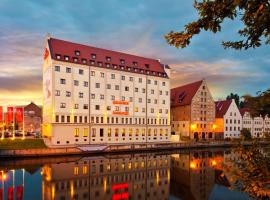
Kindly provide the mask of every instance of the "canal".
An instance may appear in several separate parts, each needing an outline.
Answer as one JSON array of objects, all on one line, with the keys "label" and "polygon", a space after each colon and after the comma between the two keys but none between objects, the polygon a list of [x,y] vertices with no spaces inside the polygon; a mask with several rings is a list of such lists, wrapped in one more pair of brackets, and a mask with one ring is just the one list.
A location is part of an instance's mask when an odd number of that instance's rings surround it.
[{"label": "canal", "polygon": [[248,199],[247,194],[232,190],[231,189],[230,179],[224,170],[224,163],[229,162],[230,158],[233,156],[230,149],[218,149],[160,152],[151,153],[107,155],[87,157],[63,157],[10,160],[0,161],[1,170],[0,174],[1,178],[0,189],[0,200],[8,199],[25,200],[83,200],[87,199],[102,200],[110,199],[115,200],[125,199],[176,200],[203,200]]}]

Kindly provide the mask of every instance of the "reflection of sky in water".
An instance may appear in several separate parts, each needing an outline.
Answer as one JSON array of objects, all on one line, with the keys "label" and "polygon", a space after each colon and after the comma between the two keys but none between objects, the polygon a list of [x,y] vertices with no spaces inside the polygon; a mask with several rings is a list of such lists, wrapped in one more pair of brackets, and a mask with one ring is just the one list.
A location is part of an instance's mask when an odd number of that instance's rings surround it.
[{"label": "reflection of sky in water", "polygon": [[[20,170],[10,171],[5,175],[7,176],[6,180],[4,184],[4,188],[5,190],[3,195],[6,196],[2,199],[7,199],[7,195],[8,189],[14,186],[14,196],[16,196],[16,191],[18,187],[23,186],[23,182],[24,184],[23,199],[26,200],[35,200],[42,199],[42,178],[40,174],[40,169],[37,169],[37,170],[30,173],[26,171],[25,172],[24,176],[25,176],[23,180],[23,170]],[[1,180],[0,186],[1,184],[1,188],[3,188],[3,183]],[[14,173],[15,174],[14,178],[13,180],[13,178]]]},{"label": "reflection of sky in water", "polygon": [[247,200],[249,199],[247,195],[246,194],[231,190],[226,187],[218,185],[215,185],[210,195],[209,200],[229,200],[227,199],[234,200]]}]

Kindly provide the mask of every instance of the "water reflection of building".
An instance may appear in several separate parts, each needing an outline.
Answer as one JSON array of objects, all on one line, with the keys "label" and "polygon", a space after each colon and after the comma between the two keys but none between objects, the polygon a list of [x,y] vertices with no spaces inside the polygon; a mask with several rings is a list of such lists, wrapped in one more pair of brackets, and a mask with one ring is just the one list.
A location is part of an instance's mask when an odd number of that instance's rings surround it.
[{"label": "water reflection of building", "polygon": [[45,165],[42,170],[43,177],[42,186],[44,200],[90,199],[141,199],[163,199],[165,200],[169,198],[170,166],[170,155],[152,155],[146,155],[134,156],[130,155],[126,156],[119,156],[108,158],[99,157],[95,158],[83,159],[77,162],[55,164]]},{"label": "water reflection of building", "polygon": [[223,152],[192,152],[189,154],[173,154],[171,157],[171,169],[172,173],[171,188],[171,194],[178,197],[182,199],[190,200],[194,199],[199,200],[204,200],[208,199],[213,188],[220,171],[223,160]]}]

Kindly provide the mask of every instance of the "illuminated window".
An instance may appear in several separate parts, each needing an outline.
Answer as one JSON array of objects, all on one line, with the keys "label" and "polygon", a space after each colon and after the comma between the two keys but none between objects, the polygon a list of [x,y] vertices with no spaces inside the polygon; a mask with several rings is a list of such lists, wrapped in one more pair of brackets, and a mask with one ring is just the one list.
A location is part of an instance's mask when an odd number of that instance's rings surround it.
[{"label": "illuminated window", "polygon": [[139,129],[136,129],[136,136],[139,136]]},{"label": "illuminated window", "polygon": [[84,128],[83,135],[83,137],[88,137],[88,128]]},{"label": "illuminated window", "polygon": [[107,166],[107,170],[110,171],[111,169],[111,165],[109,163]]},{"label": "illuminated window", "polygon": [[154,136],[157,136],[157,129],[154,129]]},{"label": "illuminated window", "polygon": [[131,128],[129,128],[129,136],[132,137],[133,129]]},{"label": "illuminated window", "polygon": [[119,129],[117,127],[115,130],[115,137],[118,137],[119,131]]},{"label": "illuminated window", "polygon": [[135,107],[134,110],[136,112],[138,112],[138,107]]},{"label": "illuminated window", "polygon": [[108,128],[108,137],[111,137],[111,128]]},{"label": "illuminated window", "polygon": [[83,174],[87,174],[88,172],[88,166],[83,166]]},{"label": "illuminated window", "polygon": [[79,173],[79,168],[78,167],[74,167],[73,171],[74,175],[78,175]]},{"label": "illuminated window", "polygon": [[122,137],[125,137],[126,129],[124,127],[122,130]]},{"label": "illuminated window", "polygon": [[149,128],[148,131],[148,136],[151,136],[151,128]]},{"label": "illuminated window", "polygon": [[142,136],[145,136],[145,129],[143,127],[142,132]]},{"label": "illuminated window", "polygon": [[145,162],[143,160],[141,163],[141,167],[144,168],[145,164]]},{"label": "illuminated window", "polygon": [[163,129],[160,129],[160,136],[163,136]]},{"label": "illuminated window", "polygon": [[74,137],[79,137],[79,128],[75,128],[74,131]]}]

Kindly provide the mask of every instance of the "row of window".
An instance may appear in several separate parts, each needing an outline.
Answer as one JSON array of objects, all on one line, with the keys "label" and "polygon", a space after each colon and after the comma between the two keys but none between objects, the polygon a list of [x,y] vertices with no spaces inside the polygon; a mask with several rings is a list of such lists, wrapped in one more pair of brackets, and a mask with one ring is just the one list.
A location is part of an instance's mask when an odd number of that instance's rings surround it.
[{"label": "row of window", "polygon": [[233,124],[237,124],[237,121],[239,125],[241,122],[241,120],[239,120],[233,119],[235,120],[229,119],[231,120],[226,119],[226,124],[231,123],[229,124],[235,123]]},{"label": "row of window", "polygon": [[[159,95],[161,95],[165,94],[167,96],[169,95],[169,91],[165,91],[164,94],[162,90],[160,90],[159,93]],[[61,84],[65,85],[66,83],[66,79],[62,79],[61,77],[60,81],[60,85]],[[75,86],[79,86],[79,82],[78,80],[74,80],[74,84]],[[95,83],[95,88],[100,88],[101,86],[101,84],[99,83]],[[111,89],[112,87],[112,85],[111,84],[107,84],[106,87],[106,89]],[[123,91],[130,91],[130,87],[126,86],[125,87]],[[88,82],[86,81],[83,82],[84,87],[88,87]],[[115,85],[115,90],[120,90],[120,85]],[[155,90],[153,89],[151,89],[149,94],[155,94]],[[139,92],[139,88],[137,87],[135,87],[134,90],[134,92]],[[144,88],[142,88],[142,93],[146,93],[146,89]]]},{"label": "row of window", "polygon": [[[84,70],[82,69],[78,69],[78,74],[83,75],[84,74]],[[55,66],[55,69],[54,69],[56,72],[60,72],[60,66]],[[66,73],[71,73],[71,68],[70,67],[66,67]]]},{"label": "row of window", "polygon": [[[168,114],[168,109],[158,109],[158,113],[162,114],[163,113]],[[66,108],[67,106],[67,104],[62,102],[60,104],[60,108]],[[120,106],[114,106],[114,111],[121,111]],[[95,105],[95,110],[97,111],[101,110],[101,106],[99,105]],[[83,109],[87,110],[89,108],[88,105],[89,104],[83,104]],[[135,106],[134,108],[134,112],[139,112],[139,107]],[[74,104],[74,109],[79,109],[79,104]],[[125,106],[124,109],[125,112],[128,112],[129,111],[129,107]],[[150,108],[150,113],[155,113],[155,109],[154,108]],[[144,113],[146,112],[146,108],[142,107],[144,108],[141,108],[141,112]],[[111,106],[107,106],[106,109],[108,111],[112,110]],[[165,103],[166,102],[162,103],[165,104]],[[113,98],[112,100],[114,100]]]},{"label": "row of window", "polygon": [[240,127],[234,127],[236,126],[232,127],[227,127],[226,125],[225,130],[228,131],[240,131]]},{"label": "row of window", "polygon": [[[121,96],[121,101],[126,101],[128,100],[129,102],[133,102],[133,97],[128,97],[130,98],[123,96]],[[147,103],[151,103],[158,104],[158,99],[147,99]],[[96,94],[92,93],[91,95],[91,99],[96,99]],[[104,97],[106,97],[102,94],[100,94],[99,97],[100,100],[104,100]],[[143,98],[137,98],[138,102],[141,103],[143,102]],[[116,100],[115,95],[111,95],[111,100],[115,100],[115,98]],[[162,104],[166,104],[166,101],[164,100],[162,100]]]},{"label": "row of window", "polygon": [[[146,73],[148,75],[156,75],[160,76],[167,77],[166,73],[164,73],[153,71],[148,70],[149,68],[149,64],[145,64],[145,66],[147,69],[147,70],[136,68],[138,67],[137,64],[135,66],[134,63],[138,63],[137,62],[133,62],[133,63],[134,67],[125,66],[125,63],[123,62],[120,63],[120,65],[115,64],[111,64],[107,62],[111,62],[111,59],[109,56],[110,59],[105,59],[108,61],[105,63],[105,67],[109,68],[112,67],[113,69],[117,69],[126,70],[130,72],[142,73],[142,74]],[[96,62],[94,59],[89,61],[89,64],[93,66],[103,67],[103,62],[99,61]],[[64,55],[64,60],[66,61],[70,61],[70,57],[66,55]],[[87,59],[83,58],[82,57],[81,61],[83,64],[87,64]],[[80,60],[76,57],[73,57],[73,62],[78,63],[79,61]],[[57,60],[61,60],[61,56],[60,54],[56,54],[56,58]]]},{"label": "row of window", "polygon": [[[73,116],[73,119],[71,119],[71,116],[67,115],[68,116],[62,115],[55,115],[55,122],[57,123],[61,122],[62,123],[73,123],[71,122],[78,123],[88,123],[88,117],[86,116],[76,116],[78,115]],[[74,121],[71,121],[72,120]]]},{"label": "row of window", "polygon": [[[135,136],[137,137],[142,136],[146,136],[146,130],[147,129],[143,128],[141,130],[138,128],[134,129],[132,128],[107,128],[107,135],[106,137],[119,137],[119,136],[123,137],[128,136],[130,137]],[[170,130],[166,129],[148,128],[147,131],[147,135],[150,136],[168,136]],[[99,128],[99,133],[96,128],[92,128],[91,131],[91,137],[105,137],[105,131],[103,128]]]},{"label": "row of window", "polygon": [[[146,124],[146,122],[150,125],[168,125],[169,122],[168,119],[162,118],[164,119],[148,118],[147,120],[144,118],[139,118],[119,117],[91,117],[91,123],[101,124],[105,123],[110,124]],[[76,116],[78,115],[73,116],[73,122],[70,115],[56,115],[55,118],[55,122],[57,123],[61,122],[62,123],[70,123],[74,122],[75,123],[88,123],[88,116]]]}]

